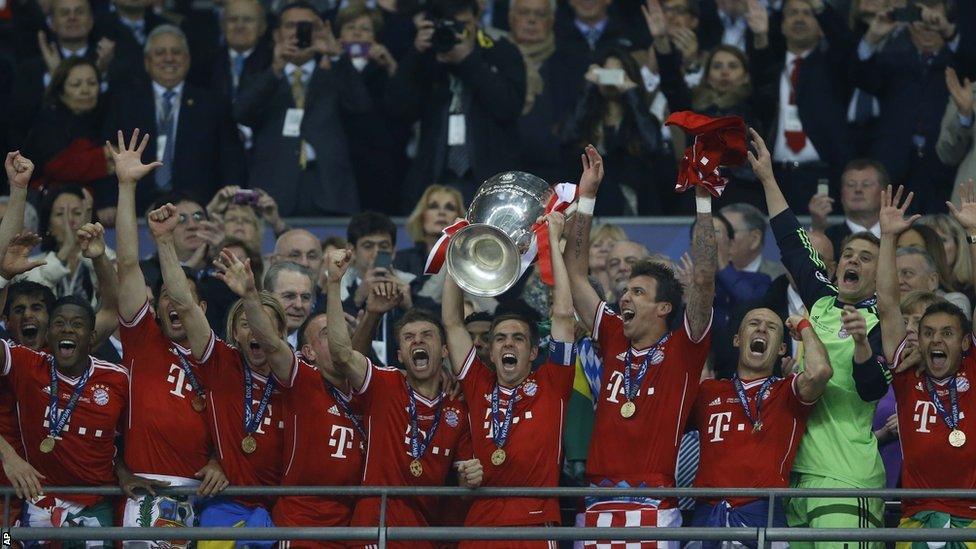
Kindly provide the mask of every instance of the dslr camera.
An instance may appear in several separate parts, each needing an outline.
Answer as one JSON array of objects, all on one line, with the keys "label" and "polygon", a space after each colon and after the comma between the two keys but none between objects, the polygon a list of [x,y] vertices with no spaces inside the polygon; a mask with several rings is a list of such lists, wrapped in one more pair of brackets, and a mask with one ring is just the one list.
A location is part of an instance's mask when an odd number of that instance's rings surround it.
[{"label": "dslr camera", "polygon": [[432,48],[435,53],[445,53],[449,51],[460,42],[465,35],[466,31],[466,26],[462,23],[453,19],[434,19],[434,32],[431,40]]}]

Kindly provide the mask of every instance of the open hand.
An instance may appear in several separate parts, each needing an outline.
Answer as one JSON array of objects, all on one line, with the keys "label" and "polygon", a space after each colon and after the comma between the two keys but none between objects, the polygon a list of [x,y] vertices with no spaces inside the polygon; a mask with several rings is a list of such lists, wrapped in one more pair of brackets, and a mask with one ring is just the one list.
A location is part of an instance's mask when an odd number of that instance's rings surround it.
[{"label": "open hand", "polygon": [[42,260],[29,260],[30,253],[35,247],[41,243],[41,238],[36,234],[29,232],[23,232],[14,236],[8,245],[4,256],[0,262],[0,275],[9,280],[18,275],[40,266],[46,265],[46,261]]},{"label": "open hand", "polygon": [[958,208],[951,202],[946,202],[951,214],[963,227],[970,234],[976,233],[976,188],[976,182],[970,178],[967,182],[963,183],[960,187],[959,193],[960,197],[960,205]]},{"label": "open hand", "polygon": [[140,131],[137,127],[133,133],[127,146],[122,131],[117,133],[117,149],[107,140],[106,145],[110,150],[114,162],[116,175],[120,184],[134,184],[156,168],[162,166],[161,162],[155,161],[145,165],[141,159],[149,141],[149,134],[144,134],[140,142],[139,137]]},{"label": "open hand", "polygon": [[30,500],[44,494],[41,484],[41,479],[47,478],[14,452],[10,456],[5,456],[3,462],[3,469],[11,484],[15,489],[17,497]]},{"label": "open hand", "polygon": [[249,293],[257,291],[254,276],[250,266],[250,259],[246,258],[242,261],[227,249],[223,249],[213,262],[218,270],[215,274],[217,278],[225,283],[232,292],[241,297]]},{"label": "open hand", "polygon": [[653,38],[665,37],[668,32],[668,22],[660,2],[660,0],[648,0],[640,6],[648,29]]},{"label": "open hand", "polygon": [[34,169],[33,163],[26,157],[20,154],[19,150],[8,153],[5,162],[5,168],[8,181],[13,186],[23,189],[27,188]]},{"label": "open hand", "polygon": [[748,130],[750,138],[750,143],[752,150],[747,151],[748,160],[755,174],[765,185],[775,181],[773,172],[771,156],[765,143],[761,136],[751,126]]},{"label": "open hand", "polygon": [[171,236],[176,227],[179,225],[179,218],[177,214],[176,209],[171,203],[167,203],[159,208],[150,212],[147,216],[147,221],[151,233],[155,239]]},{"label": "open hand", "polygon": [[582,172],[579,183],[579,193],[580,197],[595,198],[604,175],[603,159],[597,149],[592,145],[587,145],[584,152],[581,156]]},{"label": "open hand", "polygon": [[748,28],[755,34],[759,35],[768,34],[769,28],[769,17],[766,9],[759,0],[747,0],[747,9],[745,17]]},{"label": "open hand", "polygon": [[89,259],[94,259],[102,256],[105,252],[106,247],[104,239],[104,227],[99,223],[87,223],[76,231],[76,237],[83,256]]},{"label": "open hand", "polygon": [[960,115],[967,118],[973,116],[974,112],[974,84],[969,78],[965,78],[961,83],[954,68],[948,66],[945,71],[946,84],[952,100],[955,104]]},{"label": "open hand", "polygon": [[384,314],[394,309],[402,303],[404,296],[399,286],[392,280],[378,281],[372,285],[366,300],[366,310],[371,313]]},{"label": "open hand", "polygon": [[900,185],[896,191],[893,191],[893,187],[890,185],[882,189],[881,200],[881,206],[879,218],[881,233],[895,236],[906,230],[921,216],[917,214],[906,218],[905,213],[912,201],[914,193],[910,191],[902,204],[902,196],[904,188]]}]

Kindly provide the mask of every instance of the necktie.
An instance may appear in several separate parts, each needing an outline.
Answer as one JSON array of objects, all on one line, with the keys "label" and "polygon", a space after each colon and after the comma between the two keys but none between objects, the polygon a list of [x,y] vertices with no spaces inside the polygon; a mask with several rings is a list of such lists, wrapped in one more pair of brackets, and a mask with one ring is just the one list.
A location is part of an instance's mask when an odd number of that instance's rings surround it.
[{"label": "necktie", "polygon": [[[676,485],[679,488],[692,486],[698,470],[700,458],[700,440],[698,431],[692,431],[684,434],[679,446],[675,475]],[[689,510],[694,508],[694,498],[681,498],[679,501],[679,509],[684,510]]]},{"label": "necktie", "polygon": [[239,53],[234,53],[233,68],[233,81],[232,90],[235,94],[240,84],[240,80],[244,69],[245,60],[246,60],[244,55]]},{"label": "necktie", "polygon": [[133,34],[136,40],[140,45],[144,45],[146,40],[145,27],[145,22],[141,20],[140,21],[131,23],[130,27]]},{"label": "necktie", "polygon": [[[467,149],[467,139],[463,145],[448,145],[447,150],[447,168],[457,176],[463,178],[470,169],[470,160]],[[451,104],[449,108],[449,116],[463,114],[463,94],[462,85],[460,80],[451,76],[450,86],[453,96]]]},{"label": "necktie", "polygon": [[[291,90],[296,109],[304,109],[305,105],[305,87],[302,79],[304,74],[302,69],[296,69],[292,72],[291,79]],[[299,166],[303,171],[307,165],[307,154],[305,148],[305,142],[302,138],[300,141]]]},{"label": "necktie", "polygon": [[590,49],[595,49],[597,43],[602,33],[598,28],[594,27],[588,27],[585,33],[585,38],[589,45]]},{"label": "necktie", "polygon": [[165,147],[163,151],[157,151],[157,156],[161,158],[163,165],[155,170],[155,180],[157,185],[160,189],[169,190],[171,187],[172,165],[175,143],[175,128],[173,116],[173,100],[176,94],[175,90],[167,89],[162,95],[161,115],[157,124],[157,130],[161,135],[165,136]]},{"label": "necktie", "polygon": [[873,107],[874,97],[870,94],[860,89],[855,89],[854,122],[861,125],[868,123],[873,116]]},{"label": "necktie", "polygon": [[[787,146],[795,153],[802,151],[806,144],[806,136],[804,131],[790,131],[786,130],[785,135]],[[796,57],[793,61],[790,76],[790,86],[789,105],[796,105],[796,92],[799,79],[799,72],[802,62],[802,58]]]}]

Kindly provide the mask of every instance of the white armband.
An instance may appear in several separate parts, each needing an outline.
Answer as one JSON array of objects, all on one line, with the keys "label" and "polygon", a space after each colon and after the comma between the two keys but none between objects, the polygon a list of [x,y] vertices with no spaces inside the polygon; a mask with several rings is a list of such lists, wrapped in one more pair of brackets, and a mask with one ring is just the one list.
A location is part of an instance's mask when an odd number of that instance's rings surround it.
[{"label": "white armband", "polygon": [[583,197],[579,197],[577,205],[577,212],[580,213],[592,216],[594,211],[595,205],[595,198]]},{"label": "white armband", "polygon": [[696,213],[712,213],[712,201],[710,196],[696,196],[695,200],[696,204]]}]

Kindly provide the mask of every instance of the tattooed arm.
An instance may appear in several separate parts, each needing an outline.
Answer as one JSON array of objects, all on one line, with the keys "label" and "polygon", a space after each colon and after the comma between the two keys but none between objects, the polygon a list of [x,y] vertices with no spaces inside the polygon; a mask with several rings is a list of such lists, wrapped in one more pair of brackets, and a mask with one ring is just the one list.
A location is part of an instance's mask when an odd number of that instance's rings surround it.
[{"label": "tattooed arm", "polygon": [[[579,206],[573,218],[573,226],[564,253],[564,260],[568,273],[573,304],[580,318],[588,329],[592,329],[595,316],[601,300],[588,281],[589,259],[589,235],[593,219],[592,210],[587,213],[580,211]],[[585,153],[582,157],[583,171],[579,185],[579,199],[581,203],[585,200],[594,201],[603,175],[602,158],[592,145],[587,147]]]},{"label": "tattooed arm", "polygon": [[[685,313],[690,337],[693,341],[700,341],[707,332],[712,320],[712,305],[715,294],[715,277],[718,265],[714,226],[709,206],[709,212],[698,212],[692,237],[691,255],[693,264],[692,285],[688,291],[687,304]],[[696,201],[711,201],[710,194],[700,187],[696,187]]]}]

